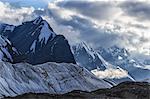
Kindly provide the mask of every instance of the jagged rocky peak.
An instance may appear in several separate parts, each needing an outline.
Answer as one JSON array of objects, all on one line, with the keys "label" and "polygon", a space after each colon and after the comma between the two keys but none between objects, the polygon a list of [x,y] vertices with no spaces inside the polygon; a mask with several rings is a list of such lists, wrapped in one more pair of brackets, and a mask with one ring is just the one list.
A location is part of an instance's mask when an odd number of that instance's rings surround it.
[{"label": "jagged rocky peak", "polygon": [[101,56],[100,54],[99,54],[90,47],[84,42],[82,42],[74,46],[73,47],[73,51],[76,62],[80,65],[88,69],[89,70],[91,70],[99,68],[101,70],[105,70],[107,66],[107,65],[105,61]]},{"label": "jagged rocky peak", "polygon": [[27,62],[31,64],[41,64],[47,62],[61,62],[72,63],[76,63],[73,56],[72,52],[71,52],[69,43],[63,35],[57,35],[50,26],[46,20],[45,20],[41,17],[37,17],[37,18],[31,21],[25,22],[24,23],[20,25],[15,27],[13,31],[7,31],[0,34],[6,37],[10,40],[12,44],[18,50],[19,56],[18,54],[12,55],[14,57],[13,60],[14,63],[23,62]]},{"label": "jagged rocky peak", "polygon": [[52,28],[51,30],[49,24],[45,21],[44,20],[41,24],[43,25],[40,32],[41,32],[39,36],[39,41],[41,41],[45,40],[44,44],[45,43],[47,43],[47,42],[49,38],[49,37],[53,38],[57,35],[53,32]]},{"label": "jagged rocky peak", "polygon": [[79,49],[84,48],[88,50],[92,50],[91,49],[86,43],[87,42],[82,42],[78,44],[77,45],[78,50]]},{"label": "jagged rocky peak", "polygon": [[46,27],[46,28],[51,30],[51,32],[55,32],[53,30],[47,21],[45,20],[40,16],[39,16],[32,21],[34,23],[32,24],[39,25],[39,23],[41,27],[44,26],[42,27]]},{"label": "jagged rocky peak", "polygon": [[76,53],[80,53],[78,52],[83,51],[87,53],[88,54],[90,54],[88,55],[93,57],[91,58],[95,58],[94,54],[95,54],[94,50],[89,46],[88,45],[86,42],[83,42],[79,43],[77,45],[73,46],[73,52]]},{"label": "jagged rocky peak", "polygon": [[34,24],[38,24],[44,19],[40,16],[39,16],[33,21]]},{"label": "jagged rocky peak", "polygon": [[121,48],[115,45],[116,46],[113,46],[107,49],[110,51],[115,54],[115,53],[118,54],[116,53],[121,54],[125,56],[128,56],[129,54],[129,53],[125,48]]}]

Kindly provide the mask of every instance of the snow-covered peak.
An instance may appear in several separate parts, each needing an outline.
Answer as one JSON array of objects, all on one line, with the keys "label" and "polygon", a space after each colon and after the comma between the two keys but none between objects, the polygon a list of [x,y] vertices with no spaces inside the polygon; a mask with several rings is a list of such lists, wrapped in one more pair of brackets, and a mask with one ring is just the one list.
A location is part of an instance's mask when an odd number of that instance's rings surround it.
[{"label": "snow-covered peak", "polygon": [[108,47],[108,51],[112,52],[112,54],[117,55],[115,54],[120,55],[127,57],[129,55],[128,51],[124,48],[120,48],[117,46],[113,46],[109,48]]},{"label": "snow-covered peak", "polygon": [[33,24],[38,24],[44,19],[40,16],[36,18],[33,22]]},{"label": "snow-covered peak", "polygon": [[85,42],[82,42],[78,44],[77,45],[75,49],[76,51],[80,50],[85,49],[86,52],[95,59],[95,57],[94,53],[95,53],[92,48],[88,46]]},{"label": "snow-covered peak", "polygon": [[40,31],[40,35],[39,33],[38,40],[37,41],[41,42],[42,45],[43,43],[46,44],[49,39],[53,39],[56,35],[53,30],[50,26],[48,22],[46,20],[42,20],[44,19],[40,16],[36,18],[33,22],[33,25],[34,23],[36,27],[37,25],[39,26],[35,29],[34,33],[33,31],[31,35],[33,36],[39,29]]},{"label": "snow-covered peak", "polygon": [[[75,61],[72,53],[70,50],[70,46],[68,42],[63,35],[56,35],[55,33],[48,22],[40,17],[39,17],[34,20],[25,22],[20,25],[15,27],[15,28],[12,32],[8,31],[7,32],[3,32],[4,26],[1,33],[1,34],[7,38],[11,41],[13,46],[18,50],[18,54],[12,54],[14,60],[13,63],[23,62],[27,62],[33,64],[39,64],[47,62],[60,62],[75,63]],[[57,42],[57,44],[54,43]],[[10,53],[12,53],[11,51]],[[42,56],[42,60],[41,58]]]},{"label": "snow-covered peak", "polygon": [[40,33],[39,38],[39,42],[43,42],[42,43],[44,42],[46,44],[50,37],[53,38],[57,35],[50,29],[50,28],[49,24],[44,20],[44,22],[43,20],[40,27],[42,27]]},{"label": "snow-covered peak", "polygon": [[75,48],[73,46],[74,57],[75,55],[76,62],[83,66],[86,64],[83,65],[81,61],[83,59],[80,59],[84,57],[86,60],[83,61],[86,61],[93,62],[91,68],[92,66],[94,67],[96,66],[93,66],[93,65],[97,64],[96,68],[97,67],[99,69],[113,68],[117,66],[114,66],[106,61],[105,60],[101,55],[89,46],[84,42],[81,43],[76,45]]},{"label": "snow-covered peak", "polygon": [[92,51],[92,48],[87,45],[87,43],[83,42],[82,42],[77,45],[78,49],[85,48],[88,52],[88,50],[91,51]]}]

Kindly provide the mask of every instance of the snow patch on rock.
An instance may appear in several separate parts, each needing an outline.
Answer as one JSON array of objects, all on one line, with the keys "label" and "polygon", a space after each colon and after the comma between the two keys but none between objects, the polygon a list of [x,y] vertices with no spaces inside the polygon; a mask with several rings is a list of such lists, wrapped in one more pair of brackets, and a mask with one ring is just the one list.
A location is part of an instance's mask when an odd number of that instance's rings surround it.
[{"label": "snow patch on rock", "polygon": [[55,33],[50,30],[47,22],[46,21],[42,21],[42,24],[44,25],[41,25],[42,29],[41,29],[39,37],[39,41],[43,43],[44,41],[45,45],[51,36],[53,38],[57,35]]},{"label": "snow patch on rock", "polygon": [[7,58],[10,59],[11,62],[13,62],[13,60],[11,54],[9,52],[7,47],[9,46],[7,45],[11,45],[11,42],[6,38],[0,35],[0,60],[3,60],[5,54]]},{"label": "snow patch on rock", "polygon": [[36,18],[33,22],[33,24],[39,24],[42,20],[42,16],[41,18],[40,16]]},{"label": "snow patch on rock", "polygon": [[34,52],[35,52],[36,44],[37,40],[34,40],[30,48],[31,51]]}]

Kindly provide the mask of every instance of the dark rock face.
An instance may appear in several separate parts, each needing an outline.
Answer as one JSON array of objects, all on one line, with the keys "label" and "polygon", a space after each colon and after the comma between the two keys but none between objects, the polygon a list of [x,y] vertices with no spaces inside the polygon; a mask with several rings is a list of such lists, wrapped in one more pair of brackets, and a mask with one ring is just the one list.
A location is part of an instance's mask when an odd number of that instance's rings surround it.
[{"label": "dark rock face", "polygon": [[14,27],[14,29],[13,30],[9,30],[9,29],[1,32],[1,34],[9,39],[13,46],[17,49],[19,54],[12,55],[13,59],[13,63],[23,62],[27,62],[34,65],[37,64],[41,64],[47,62],[55,62],[62,63],[60,62],[71,63],[75,63],[75,61],[72,53],[70,49],[70,46],[64,36],[60,35],[56,35],[55,33],[48,23],[40,17],[39,17],[32,21],[26,22],[25,22],[21,25]]},{"label": "dark rock face", "polygon": [[88,93],[90,92],[77,91],[73,91],[69,93],[61,95],[53,95],[41,93],[41,94],[30,93],[22,95],[15,97],[9,97],[5,99],[57,99],[55,98],[62,99],[150,99],[150,85],[149,83],[141,82],[125,82],[123,83],[122,83],[110,89],[102,89],[95,91]]},{"label": "dark rock face", "polygon": [[73,55],[70,49],[70,47],[67,40],[61,35],[56,36],[52,41],[49,41],[45,46],[44,44],[41,48],[40,44],[37,44],[37,48],[36,48],[35,52],[30,52],[22,54],[20,54],[14,57],[14,62],[16,63],[24,61],[31,64],[35,65],[36,64],[41,64],[47,62],[52,62],[63,63],[61,62],[70,63],[75,63]]},{"label": "dark rock face", "polygon": [[0,61],[13,62],[13,57],[11,55],[17,54],[17,50],[13,47],[10,41],[5,37],[0,35]]}]

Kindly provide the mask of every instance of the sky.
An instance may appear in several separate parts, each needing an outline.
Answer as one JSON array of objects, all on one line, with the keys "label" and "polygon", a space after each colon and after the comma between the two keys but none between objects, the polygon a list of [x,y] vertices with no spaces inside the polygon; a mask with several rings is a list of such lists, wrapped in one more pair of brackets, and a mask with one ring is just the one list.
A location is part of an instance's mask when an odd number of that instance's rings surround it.
[{"label": "sky", "polygon": [[128,49],[132,53],[137,56],[143,58],[150,58],[150,5],[150,1],[146,0],[135,1],[117,0],[107,0],[103,1],[99,0],[72,0],[0,0],[0,10],[1,8],[0,21],[2,23],[6,23],[10,24],[17,25],[21,24],[22,22],[32,20],[38,16],[42,16],[46,20],[48,21],[51,26],[57,34],[62,34],[68,39],[70,44],[74,45],[81,42],[87,42],[91,46],[96,49],[103,47],[107,48],[116,45]]}]

